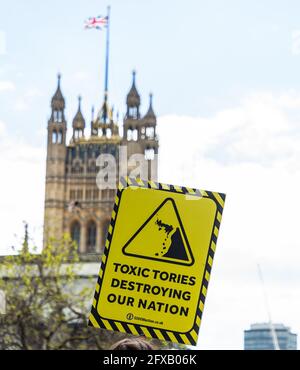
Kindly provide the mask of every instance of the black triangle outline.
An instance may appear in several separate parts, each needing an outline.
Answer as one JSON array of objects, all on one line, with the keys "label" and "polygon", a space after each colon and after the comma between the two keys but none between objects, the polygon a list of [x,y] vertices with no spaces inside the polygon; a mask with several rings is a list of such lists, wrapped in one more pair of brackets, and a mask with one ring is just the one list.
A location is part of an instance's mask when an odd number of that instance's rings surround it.
[{"label": "black triangle outline", "polygon": [[[147,219],[141,226],[127,242],[124,246],[123,245],[122,251],[124,255],[130,256],[147,259],[156,261],[160,261],[165,263],[169,263],[182,265],[187,266],[191,266],[195,263],[194,257],[187,238],[182,222],[176,205],[174,199],[170,198],[166,198],[155,210]],[[138,255],[136,254],[126,252],[126,248],[131,242],[142,230],[146,225],[152,218],[164,205],[167,201],[171,201],[177,217],[177,219],[179,223],[181,232],[182,232],[191,260],[191,262],[189,263],[180,262],[180,260],[176,261],[172,261],[164,259]]]}]

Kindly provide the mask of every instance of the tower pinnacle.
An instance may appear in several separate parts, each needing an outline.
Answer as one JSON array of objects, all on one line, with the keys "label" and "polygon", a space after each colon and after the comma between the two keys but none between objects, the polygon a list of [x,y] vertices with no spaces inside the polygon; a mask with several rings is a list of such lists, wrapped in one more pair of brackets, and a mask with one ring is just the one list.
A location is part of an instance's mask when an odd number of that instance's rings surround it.
[{"label": "tower pinnacle", "polygon": [[82,114],[81,109],[81,100],[82,100],[81,96],[78,96],[78,109],[76,115],[75,115],[72,123],[73,131],[73,137],[76,138],[82,137],[84,133],[85,125],[85,120]]},{"label": "tower pinnacle", "polygon": [[127,117],[129,118],[138,119],[140,115],[139,112],[140,100],[140,96],[137,90],[136,85],[136,74],[135,70],[133,70],[132,75],[132,85],[126,99],[127,107]]}]

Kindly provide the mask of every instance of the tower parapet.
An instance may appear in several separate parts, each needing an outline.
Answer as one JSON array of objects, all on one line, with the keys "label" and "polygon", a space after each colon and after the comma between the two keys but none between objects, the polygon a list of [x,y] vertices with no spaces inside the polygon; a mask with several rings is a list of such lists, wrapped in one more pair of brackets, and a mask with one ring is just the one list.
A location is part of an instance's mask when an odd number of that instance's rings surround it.
[{"label": "tower parapet", "polygon": [[[158,140],[156,134],[156,117],[152,105],[152,95],[150,95],[150,101],[147,113],[142,117],[140,113],[140,107],[141,99],[136,87],[136,75],[134,71],[131,88],[126,99],[126,113],[124,118],[123,133],[122,138],[120,135],[118,122],[114,121],[114,110],[108,106],[107,95],[105,95],[104,103],[95,118],[93,110],[89,136],[86,132],[86,123],[82,112],[81,97],[79,97],[78,108],[72,122],[72,134],[70,143],[66,146],[67,123],[65,119],[65,100],[62,94],[60,85],[61,79],[59,75],[57,89],[51,101],[51,116],[48,123],[47,159],[44,231],[44,244],[50,235],[58,239],[65,233],[69,233],[73,240],[77,242],[80,254],[92,256],[101,253],[104,247],[112,210],[114,203],[115,189],[98,189],[96,182],[96,177],[99,170],[96,159],[102,154],[109,154],[113,156],[117,165],[119,164],[119,149],[121,145],[127,147],[127,160],[133,154],[139,154],[145,157],[150,163],[148,177],[157,180],[157,162]],[[118,176],[115,181],[117,189]],[[117,167],[117,174],[121,170]],[[128,167],[129,172],[133,169]]]},{"label": "tower parapet", "polygon": [[51,100],[51,115],[48,121],[47,150],[46,169],[45,198],[44,221],[44,242],[50,237],[58,238],[62,236],[63,232],[63,214],[65,199],[65,171],[66,149],[66,142],[67,124],[64,113],[65,107],[65,100],[62,94],[60,85],[61,77],[62,76],[58,75],[57,89]]}]

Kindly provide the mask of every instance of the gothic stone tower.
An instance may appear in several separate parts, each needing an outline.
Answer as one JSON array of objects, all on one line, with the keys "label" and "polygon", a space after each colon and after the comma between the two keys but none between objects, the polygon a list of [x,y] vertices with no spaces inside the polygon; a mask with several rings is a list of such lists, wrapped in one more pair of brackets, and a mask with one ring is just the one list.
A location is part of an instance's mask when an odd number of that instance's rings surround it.
[{"label": "gothic stone tower", "polygon": [[[140,113],[140,98],[136,86],[134,71],[132,85],[126,99],[127,107],[121,136],[118,124],[113,120],[113,113],[105,102],[96,118],[91,120],[90,134],[86,136],[86,124],[81,109],[81,98],[79,98],[78,109],[72,123],[72,134],[69,144],[67,144],[67,123],[65,119],[65,100],[62,94],[59,75],[57,89],[51,101],[51,114],[48,124],[46,176],[44,223],[44,245],[51,237],[58,239],[65,233],[69,233],[78,244],[79,252],[84,255],[89,254],[101,253],[104,247],[107,231],[114,202],[115,189],[99,189],[96,183],[96,177],[99,170],[96,160],[102,154],[112,154],[116,159],[116,163],[119,163],[120,146],[126,146],[127,152],[127,159],[134,154],[143,155],[148,162],[148,179],[157,180],[157,165],[158,139],[156,133],[156,118],[152,106],[152,95],[147,113],[142,117]],[[133,170],[132,165],[127,171]]]}]

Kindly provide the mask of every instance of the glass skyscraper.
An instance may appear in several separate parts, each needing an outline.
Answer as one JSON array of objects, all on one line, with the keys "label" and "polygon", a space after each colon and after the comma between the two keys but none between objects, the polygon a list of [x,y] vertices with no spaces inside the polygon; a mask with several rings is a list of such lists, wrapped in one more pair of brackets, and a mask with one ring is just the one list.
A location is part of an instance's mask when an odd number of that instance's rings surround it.
[{"label": "glass skyscraper", "polygon": [[[272,335],[269,323],[262,323],[260,324],[252,324],[249,330],[244,330],[244,350],[275,350],[273,342]],[[287,327],[282,324],[273,324],[276,334],[279,346],[281,350],[297,350],[297,334],[292,333],[289,327]]]}]

